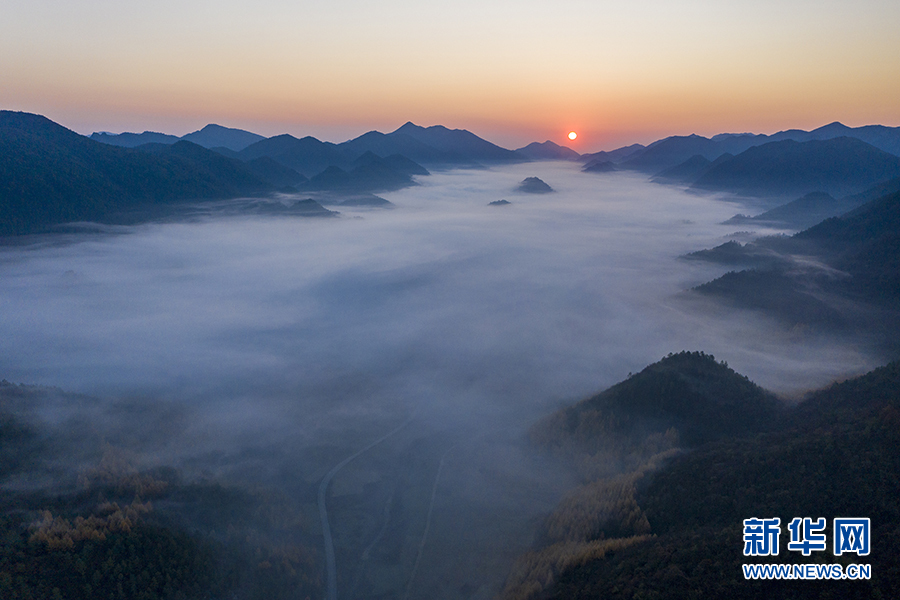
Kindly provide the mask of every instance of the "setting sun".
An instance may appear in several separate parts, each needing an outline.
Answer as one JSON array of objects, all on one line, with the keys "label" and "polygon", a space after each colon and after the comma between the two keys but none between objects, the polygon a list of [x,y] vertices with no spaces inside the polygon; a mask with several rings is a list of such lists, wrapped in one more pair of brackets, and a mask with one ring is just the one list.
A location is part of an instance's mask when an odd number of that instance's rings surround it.
[{"label": "setting sun", "polygon": [[568,139],[571,140],[575,140],[577,137],[577,133],[573,131],[572,131],[568,133]]}]

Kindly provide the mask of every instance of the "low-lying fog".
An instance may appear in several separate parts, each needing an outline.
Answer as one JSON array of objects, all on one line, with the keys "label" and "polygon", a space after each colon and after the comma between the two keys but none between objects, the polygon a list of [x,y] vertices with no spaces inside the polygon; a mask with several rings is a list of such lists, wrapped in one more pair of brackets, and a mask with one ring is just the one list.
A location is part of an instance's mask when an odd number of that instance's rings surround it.
[{"label": "low-lying fog", "polygon": [[[353,565],[378,542],[385,500],[373,508],[371,534],[357,543],[341,537],[341,513],[332,513],[341,596],[373,594],[374,581],[397,596],[443,596],[439,582],[466,574],[468,590],[489,596],[503,582],[505,564],[528,544],[535,517],[550,508],[569,483],[562,475],[546,480],[516,445],[522,431],[540,415],[606,387],[673,351],[704,350],[770,390],[791,394],[869,369],[881,361],[851,344],[784,331],[762,318],[692,302],[678,293],[724,273],[724,268],[679,260],[678,255],[724,243],[735,228],[719,224],[743,209],[740,205],[655,184],[633,174],[582,175],[576,164],[546,162],[491,169],[441,172],[419,179],[423,185],[384,195],[396,208],[343,210],[340,218],[213,217],[193,222],[143,225],[104,235],[86,234],[68,241],[0,249],[0,378],[98,396],[110,428],[144,429],[130,440],[158,462],[207,469],[203,456],[217,456],[215,468],[235,478],[264,478],[292,472],[315,486],[330,467],[411,418],[379,451],[421,459],[421,478],[411,470],[394,482],[415,480],[420,505],[409,499],[408,546],[393,579],[370,577]],[[361,458],[334,477],[330,494],[351,493],[357,484],[388,478]],[[301,461],[303,447],[331,445],[334,459],[309,467],[279,464]],[[526,176],[539,176],[557,191],[537,196],[512,191]],[[495,527],[479,544],[452,537],[468,527]],[[277,448],[278,461],[239,457],[242,449]],[[456,501],[440,503],[446,486],[455,486]],[[487,206],[505,197],[511,206]]]}]

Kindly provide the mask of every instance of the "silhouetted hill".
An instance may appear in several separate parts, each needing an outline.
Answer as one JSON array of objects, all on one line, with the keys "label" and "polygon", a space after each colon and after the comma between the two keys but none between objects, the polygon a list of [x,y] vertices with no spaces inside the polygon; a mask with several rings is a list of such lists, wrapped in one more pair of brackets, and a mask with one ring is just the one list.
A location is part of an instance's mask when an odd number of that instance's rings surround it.
[{"label": "silhouetted hill", "polygon": [[385,160],[370,154],[363,157],[349,172],[336,166],[331,166],[311,178],[303,188],[318,191],[368,192],[394,190],[416,184],[410,176],[399,172],[390,167]]},{"label": "silhouetted hill", "polygon": [[234,151],[238,151],[255,142],[266,138],[257,134],[239,129],[229,128],[214,124],[209,124],[202,129],[180,137],[172,135],[146,131],[140,134],[127,132],[118,134],[114,134],[106,132],[95,132],[89,137],[93,140],[112,145],[131,148],[150,143],[173,144],[181,139],[209,149],[221,147]]},{"label": "silhouetted hill", "polygon": [[654,435],[662,435],[674,428],[681,443],[691,447],[716,439],[742,435],[767,429],[779,415],[779,405],[773,396],[709,355],[699,352],[682,352],[667,357],[601,393],[557,412],[533,427],[530,433],[531,439],[540,446],[548,448],[571,447],[591,454],[625,440],[624,449]]},{"label": "silhouetted hill", "polygon": [[684,162],[690,158],[697,155],[711,161],[727,151],[723,144],[695,134],[688,136],[673,136],[658,141],[635,153],[620,164],[626,168],[655,174],[671,168]]},{"label": "silhouetted hill", "polygon": [[652,180],[658,183],[672,183],[691,184],[708,172],[720,164],[722,164],[734,158],[733,154],[725,152],[712,161],[708,160],[702,156],[696,155],[690,158],[684,162],[663,171],[655,175]]},{"label": "silhouetted hill", "polygon": [[367,207],[390,208],[394,207],[393,203],[379,196],[369,193],[363,193],[353,194],[341,193],[330,198],[327,196],[320,196],[320,200],[324,203],[330,203],[345,207]]},{"label": "silhouetted hill", "polygon": [[367,192],[395,190],[415,184],[410,175],[395,168],[395,165],[404,170],[419,172],[424,170],[421,166],[403,157],[396,156],[390,159],[381,158],[369,151],[352,162],[353,168],[348,171],[333,165],[311,178],[304,188],[309,190],[328,191]]},{"label": "silhouetted hill", "polygon": [[880,183],[863,192],[846,197],[842,199],[848,203],[857,206],[861,206],[869,202],[900,191],[900,177]]},{"label": "silhouetted hill", "polygon": [[[766,263],[756,269],[730,273],[696,288],[696,292],[737,306],[761,311],[784,322],[786,327],[813,327],[813,331],[843,331],[880,346],[883,351],[895,352],[900,349],[897,339],[900,332],[900,191],[868,203],[840,217],[830,218],[789,238],[781,237],[762,238],[734,250],[731,255],[766,256]],[[726,257],[719,253],[717,262],[723,262]],[[709,258],[695,252],[695,258]]]},{"label": "silhouetted hill", "polygon": [[180,140],[177,136],[155,132],[146,131],[140,134],[127,132],[118,134],[106,132],[94,132],[90,137],[92,140],[111,145],[130,148],[150,143],[172,144]]},{"label": "silhouetted hill", "polygon": [[0,111],[0,234],[15,234],[38,231],[52,225],[71,221],[107,219],[113,213],[148,204],[158,205],[188,199],[225,198],[265,191],[271,189],[247,171],[240,163],[186,142],[134,150],[99,143],[69,130],[39,115]]},{"label": "silhouetted hill", "polygon": [[797,229],[804,229],[816,224],[827,218],[842,214],[853,208],[855,205],[845,200],[839,200],[824,192],[812,192],[802,197],[752,217],[738,215],[725,222],[729,224],[754,224],[787,227]]},{"label": "silhouetted hill", "polygon": [[[900,127],[888,127],[880,125],[872,125],[853,128],[844,125],[838,122],[834,122],[810,131],[795,129],[781,131],[771,135],[757,134],[721,134],[713,136],[712,140],[718,142],[746,144],[742,150],[753,146],[776,141],[791,140],[801,142],[816,140],[824,140],[842,137],[853,137],[891,154],[900,155]],[[733,154],[736,150],[730,150]]]},{"label": "silhouetted hill", "polygon": [[254,214],[315,217],[333,217],[338,215],[339,213],[327,209],[314,199],[309,198],[284,203],[279,201],[261,201],[248,205],[241,212]]},{"label": "silhouetted hill", "polygon": [[238,160],[242,160],[241,155],[237,152],[228,148],[219,146],[209,148],[210,150],[218,153],[230,158],[233,158]]},{"label": "silhouetted hill", "polygon": [[441,151],[455,155],[461,159],[489,163],[501,163],[520,162],[525,161],[525,157],[514,152],[500,147],[485,140],[466,130],[450,129],[440,125],[428,127],[422,127],[408,122],[389,135],[398,134],[403,134]]},{"label": "silhouetted hill", "polygon": [[821,192],[813,192],[805,196],[755,216],[736,215],[724,223],[738,225],[755,224],[800,229],[808,228],[828,218],[842,215],[865,203],[900,190],[900,177],[875,186],[863,192],[837,199]]},{"label": "silhouetted hill", "polygon": [[666,182],[694,181],[709,169],[713,162],[698,154],[679,164],[664,170],[652,177],[655,181]]},{"label": "silhouetted hill", "polygon": [[514,150],[519,154],[532,160],[579,160],[581,157],[579,153],[569,148],[561,146],[549,140],[542,143],[534,142],[522,148]]},{"label": "silhouetted hill", "polygon": [[136,147],[135,150],[165,157],[173,157],[192,163],[198,175],[221,177],[227,177],[230,171],[230,178],[237,186],[247,189],[260,185],[260,180],[247,170],[242,162],[225,156],[188,141],[181,140],[173,144],[149,144]]},{"label": "silhouetted hill", "polygon": [[900,176],[900,158],[877,149],[857,139],[844,137],[822,141],[798,142],[790,141],[774,142],[751,148],[733,158],[710,168],[692,186],[697,189],[727,191],[750,196],[794,196],[820,190],[833,195],[845,195],[859,192],[881,182]]},{"label": "silhouetted hill", "polygon": [[623,147],[610,151],[602,151],[594,153],[586,154],[581,155],[581,160],[586,163],[597,161],[608,161],[616,164],[643,150],[646,146],[639,144],[633,144],[628,146]]},{"label": "silhouetted hill", "polygon": [[[843,598],[866,599],[890,596],[900,584],[900,509],[896,502],[900,479],[900,363],[895,362],[867,374],[812,393],[796,407],[777,407],[775,418],[749,424],[743,433],[725,436],[686,452],[668,451],[631,471],[595,480],[570,493],[543,523],[533,550],[519,558],[509,574],[501,600],[575,599],[652,597],[662,599],[779,597],[799,600],[826,597],[834,593]],[[832,541],[831,519],[844,514],[871,518],[873,552],[868,556],[835,557],[830,549],[807,556],[787,549],[787,525],[791,519],[811,515],[825,518],[827,540]],[[872,579],[857,581],[749,581],[744,578],[742,564],[846,564],[861,562],[872,565]],[[780,517],[782,533],[776,557],[743,556],[743,519]],[[555,418],[569,428],[575,423],[596,431],[620,422],[602,415],[573,418]],[[700,353],[681,353],[676,359],[716,377],[715,362]],[[644,409],[669,403],[670,391],[648,389],[646,399],[639,400]],[[724,380],[745,380],[748,403],[759,388],[739,375],[724,374]],[[578,435],[578,428],[561,435],[561,440]],[[629,412],[630,400],[614,403]],[[615,390],[643,372],[601,394]]]},{"label": "silhouetted hill", "polygon": [[594,159],[583,166],[581,171],[592,173],[604,173],[616,171],[619,169],[610,161],[606,160]]},{"label": "silhouetted hill", "polygon": [[[900,366],[896,362],[859,377],[816,392],[788,414],[774,432],[724,440],[674,458],[659,471],[636,474],[629,485],[619,485],[617,501],[631,512],[607,510],[607,520],[598,524],[582,543],[570,543],[565,550],[520,561],[531,569],[531,581],[509,589],[504,600],[547,598],[559,599],[632,598],[641,597],[669,599],[708,598],[754,599],[764,597],[808,599],[836,596],[855,599],[891,597],[900,586],[900,513],[896,500],[900,482]],[[787,549],[789,520],[812,515],[827,519],[826,540],[832,541],[831,518],[847,515],[870,517],[873,550],[869,556],[835,557],[830,548],[807,557]],[[872,564],[872,579],[852,581],[746,581],[741,565],[758,563],[846,565],[850,562]],[[743,519],[780,517],[782,533],[777,557],[743,557]],[[580,523],[590,518],[590,513],[570,519]],[[643,535],[632,535],[636,521]],[[623,535],[614,529],[628,523]]]},{"label": "silhouetted hill", "polygon": [[[238,154],[245,160],[267,157],[286,167],[309,177],[309,181],[301,185],[302,189],[321,191],[372,192],[395,190],[415,184],[411,175],[428,175],[427,169],[405,156],[393,153],[385,159],[369,149],[360,155],[351,157],[352,152],[371,144],[382,150],[398,146],[387,142],[382,134],[373,132],[344,145],[337,145],[320,141],[312,137],[298,139],[286,134],[266,139],[251,145]],[[419,143],[411,140],[414,146]]]},{"label": "silhouetted hill", "polygon": [[361,164],[366,159],[365,157],[370,155],[377,159],[374,163],[382,165],[404,175],[430,175],[429,171],[419,164],[403,155],[397,154],[393,154],[382,158],[371,153],[367,153],[354,160],[355,165]]},{"label": "silhouetted hill", "polygon": [[700,294],[727,300],[736,306],[761,312],[779,318],[788,329],[836,332],[846,330],[849,324],[848,319],[840,309],[836,297],[825,298],[820,283],[814,277],[796,277],[788,271],[789,262],[782,262],[771,268],[757,268],[736,272],[731,272],[693,289]]},{"label": "silhouetted hill", "polygon": [[797,130],[792,130],[776,133],[769,137],[769,141],[780,141],[786,139],[798,141],[824,140],[839,137],[853,137],[891,154],[900,156],[900,127],[888,127],[880,125],[872,125],[854,128],[848,127],[838,122],[835,122],[808,132]]},{"label": "silhouetted hill", "polygon": [[331,166],[348,167],[352,159],[345,155],[335,144],[324,142],[310,136],[299,139],[288,134],[283,134],[256,142],[247,147],[239,153],[242,160],[250,160],[264,156],[268,156],[277,162],[310,178]]},{"label": "silhouetted hill", "polygon": [[370,152],[367,152],[355,160],[350,174],[358,184],[360,190],[373,191],[382,191],[398,189],[415,184],[410,175],[414,173],[427,174],[427,170],[410,160],[398,155],[387,158],[382,158]]},{"label": "silhouetted hill", "polygon": [[349,157],[357,157],[368,152],[384,157],[395,155],[400,155],[418,163],[433,165],[470,165],[472,161],[455,153],[437,149],[403,133],[396,132],[389,134],[385,134],[375,131],[371,131],[361,136],[338,145],[342,152]]},{"label": "silhouetted hill", "polygon": [[197,131],[184,135],[181,139],[191,142],[209,149],[217,147],[223,147],[238,152],[242,150],[251,144],[266,139],[262,136],[245,130],[225,127],[214,124],[210,124]]},{"label": "silhouetted hill", "polygon": [[300,185],[309,181],[306,177],[294,170],[282,165],[266,155],[261,157],[247,161],[244,165],[259,179],[277,188],[282,188]]},{"label": "silhouetted hill", "polygon": [[551,187],[538,177],[527,177],[517,186],[516,190],[520,192],[535,194],[543,194],[555,191]]},{"label": "silhouetted hill", "polygon": [[[674,136],[662,139],[632,153],[624,160],[609,159],[620,163],[625,168],[661,175],[663,171],[673,168],[698,155],[708,160],[713,161],[725,153],[738,155],[751,148],[775,142],[792,140],[797,142],[822,141],[845,137],[857,139],[896,156],[900,156],[900,127],[886,127],[877,125],[855,128],[847,127],[839,123],[833,123],[812,131],[788,130],[771,135],[745,133],[741,134],[721,134],[708,138],[696,135],[684,136]],[[678,179],[682,181],[688,181],[687,177]]]},{"label": "silhouetted hill", "polygon": [[686,260],[696,260],[732,266],[738,266],[750,268],[775,267],[784,262],[779,254],[766,248],[750,243],[743,246],[738,242],[733,240],[710,249],[705,249],[689,253],[679,257]]},{"label": "silhouetted hill", "polygon": [[814,242],[832,266],[850,274],[850,279],[841,281],[839,288],[874,301],[882,301],[894,306],[900,305],[900,191],[868,203],[839,218],[831,218],[794,236],[798,242]]},{"label": "silhouetted hill", "polygon": [[549,515],[539,529],[533,549],[518,559],[511,571],[501,596],[502,600],[537,600],[555,592],[554,583],[585,563],[612,558],[631,547],[653,542],[655,531],[638,499],[638,493],[657,469],[665,469],[665,462],[691,448],[695,449],[739,437],[752,436],[784,426],[785,407],[769,393],[703,352],[683,352],[671,355],[593,397],[563,409],[536,423],[529,432],[532,442],[568,461],[585,477],[586,483],[570,492]]},{"label": "silhouetted hill", "polygon": [[316,190],[352,190],[355,186],[355,182],[348,172],[336,166],[331,166],[311,178],[306,186],[307,189]]},{"label": "silhouetted hill", "polygon": [[489,206],[507,206],[512,204],[508,201],[504,199],[500,199],[502,200],[498,200],[489,202]]}]

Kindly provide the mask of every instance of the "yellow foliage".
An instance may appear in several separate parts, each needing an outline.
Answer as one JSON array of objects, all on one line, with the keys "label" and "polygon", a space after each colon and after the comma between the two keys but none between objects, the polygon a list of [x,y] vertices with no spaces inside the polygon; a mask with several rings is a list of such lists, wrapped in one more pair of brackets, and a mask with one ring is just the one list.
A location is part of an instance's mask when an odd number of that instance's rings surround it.
[{"label": "yellow foliage", "polygon": [[[657,453],[630,473],[597,480],[580,487],[563,500],[545,521],[543,534],[546,547],[521,556],[514,565],[500,598],[504,600],[530,600],[540,597],[543,592],[551,587],[558,576],[565,571],[593,560],[602,559],[610,552],[650,539],[650,524],[635,498],[636,484],[644,475],[658,467],[660,463],[678,453],[676,448]],[[661,447],[677,439],[674,430],[669,430]],[[603,530],[613,532],[616,537],[603,539]]]},{"label": "yellow foliage", "polygon": [[143,503],[136,499],[130,504],[121,509],[116,503],[107,503],[97,507],[100,513],[107,513],[103,518],[93,515],[86,518],[79,516],[74,519],[74,523],[59,516],[54,517],[50,511],[42,511],[42,518],[31,525],[32,534],[28,540],[33,543],[45,543],[50,550],[67,549],[72,548],[76,542],[88,540],[105,540],[108,533],[115,532],[128,532],[139,520],[141,515],[152,511],[152,506],[149,502]]},{"label": "yellow foliage", "polygon": [[529,552],[518,559],[512,569],[500,597],[503,600],[532,600],[539,597],[542,592],[552,586],[560,573],[595,560],[602,559],[609,553],[652,538],[651,534],[621,538],[583,542],[560,542],[534,552]]}]

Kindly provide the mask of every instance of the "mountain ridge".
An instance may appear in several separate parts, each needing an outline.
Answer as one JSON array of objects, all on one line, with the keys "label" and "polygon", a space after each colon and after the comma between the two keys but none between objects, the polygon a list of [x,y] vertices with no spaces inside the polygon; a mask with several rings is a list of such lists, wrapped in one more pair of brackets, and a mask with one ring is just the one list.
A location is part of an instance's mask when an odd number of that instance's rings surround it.
[{"label": "mountain ridge", "polygon": [[272,188],[256,177],[239,162],[219,155],[189,142],[181,141],[174,145],[158,144],[159,148],[131,149],[103,144],[76,133],[40,115],[0,110],[0,234],[11,235],[36,232],[64,222],[107,219],[113,213],[148,204],[158,206],[174,202],[207,198],[230,198],[248,194],[267,193]]}]

